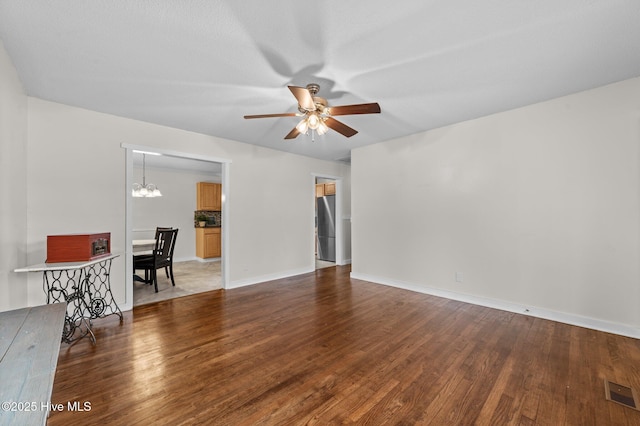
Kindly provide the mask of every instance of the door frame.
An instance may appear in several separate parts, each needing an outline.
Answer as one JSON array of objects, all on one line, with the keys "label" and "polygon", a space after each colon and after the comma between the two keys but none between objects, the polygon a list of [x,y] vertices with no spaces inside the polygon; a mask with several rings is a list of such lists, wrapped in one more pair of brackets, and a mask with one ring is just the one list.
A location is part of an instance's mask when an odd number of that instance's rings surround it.
[{"label": "door frame", "polygon": [[311,173],[312,188],[311,193],[313,197],[313,206],[311,220],[311,233],[312,237],[311,254],[313,270],[315,270],[315,199],[315,187],[317,178],[334,180],[336,185],[335,221],[336,221],[335,237],[336,245],[336,265],[345,265],[344,252],[344,246],[343,213],[343,202],[342,198],[343,190],[343,178],[339,176],[330,175],[322,173]]},{"label": "door frame", "polygon": [[226,288],[230,280],[229,274],[230,256],[229,244],[231,231],[231,223],[229,211],[230,207],[230,194],[231,190],[230,171],[232,161],[228,159],[172,150],[150,146],[122,143],[121,148],[125,149],[125,190],[126,196],[125,213],[125,307],[133,309],[133,260],[132,245],[133,235],[132,228],[133,222],[131,189],[134,182],[133,171],[133,151],[153,152],[167,156],[204,161],[221,164],[222,202],[222,214],[224,225],[221,230],[222,236],[221,280],[222,288]]}]

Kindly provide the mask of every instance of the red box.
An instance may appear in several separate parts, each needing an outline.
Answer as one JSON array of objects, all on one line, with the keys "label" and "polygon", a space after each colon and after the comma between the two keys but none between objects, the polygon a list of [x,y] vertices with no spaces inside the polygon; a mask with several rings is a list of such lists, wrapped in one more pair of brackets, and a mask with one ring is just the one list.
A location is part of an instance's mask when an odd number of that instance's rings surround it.
[{"label": "red box", "polygon": [[80,234],[58,235],[51,235],[47,236],[47,258],[46,263],[69,262],[74,262],[87,261],[102,257],[110,254],[110,233],[97,233],[95,234]]}]

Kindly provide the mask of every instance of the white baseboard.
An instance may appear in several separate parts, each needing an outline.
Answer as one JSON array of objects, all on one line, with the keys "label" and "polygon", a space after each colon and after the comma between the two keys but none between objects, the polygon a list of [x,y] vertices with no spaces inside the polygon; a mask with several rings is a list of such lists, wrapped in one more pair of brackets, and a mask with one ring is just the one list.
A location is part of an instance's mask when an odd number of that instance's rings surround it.
[{"label": "white baseboard", "polygon": [[296,269],[273,274],[269,274],[250,278],[242,280],[238,280],[230,282],[225,288],[230,289],[263,283],[269,281],[280,279],[303,274],[316,271],[314,267],[306,267],[304,268]]},{"label": "white baseboard", "polygon": [[197,257],[181,257],[179,258],[175,257],[174,259],[174,263],[196,261],[204,263],[209,262],[220,262],[222,258],[221,257],[215,258],[207,258],[205,259]]},{"label": "white baseboard", "polygon": [[130,302],[126,303],[121,303],[123,304],[118,303],[118,306],[123,313],[132,310],[134,306],[133,307],[133,302]]},{"label": "white baseboard", "polygon": [[352,272],[351,278],[403,289],[416,292],[459,301],[472,304],[531,316],[615,334],[640,339],[640,329],[626,325],[583,316],[517,304],[497,299],[488,298],[429,287],[407,282]]},{"label": "white baseboard", "polygon": [[174,260],[174,263],[191,261],[198,260],[200,259],[196,257],[174,257],[173,262]]},{"label": "white baseboard", "polygon": [[194,260],[203,263],[217,262],[221,262],[222,258],[221,257],[215,258],[209,258],[203,259],[205,258],[199,258],[197,257],[192,260]]}]

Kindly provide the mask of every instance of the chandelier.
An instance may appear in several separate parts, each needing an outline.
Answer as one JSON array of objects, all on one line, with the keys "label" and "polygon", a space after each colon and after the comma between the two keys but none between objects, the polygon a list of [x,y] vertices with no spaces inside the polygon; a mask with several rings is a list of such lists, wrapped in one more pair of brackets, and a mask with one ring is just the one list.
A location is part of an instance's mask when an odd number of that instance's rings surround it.
[{"label": "chandelier", "polygon": [[145,174],[146,164],[146,158],[143,152],[143,177],[142,184],[136,183],[133,184],[132,195],[134,197],[145,197],[149,198],[154,197],[158,197],[163,196],[159,190],[156,185],[152,183],[146,184],[146,178]]}]

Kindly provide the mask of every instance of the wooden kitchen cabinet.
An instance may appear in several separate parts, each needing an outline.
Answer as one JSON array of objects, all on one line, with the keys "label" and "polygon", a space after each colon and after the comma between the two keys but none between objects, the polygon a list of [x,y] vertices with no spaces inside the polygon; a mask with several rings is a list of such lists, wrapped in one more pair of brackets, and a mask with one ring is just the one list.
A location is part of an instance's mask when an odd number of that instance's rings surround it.
[{"label": "wooden kitchen cabinet", "polygon": [[196,256],[203,259],[210,258],[216,258],[221,257],[221,227],[214,227],[208,228],[204,228],[196,228]]},{"label": "wooden kitchen cabinet", "polygon": [[331,182],[329,183],[322,183],[316,184],[316,198],[319,198],[325,196],[331,195],[335,195],[336,193],[336,186],[335,182]]},{"label": "wooden kitchen cabinet", "polygon": [[217,211],[221,211],[221,201],[222,195],[221,184],[217,183],[203,182],[197,182],[197,210]]},{"label": "wooden kitchen cabinet", "polygon": [[324,186],[324,195],[326,196],[331,195],[335,195],[336,193],[336,184],[333,182],[329,183],[325,183]]}]

